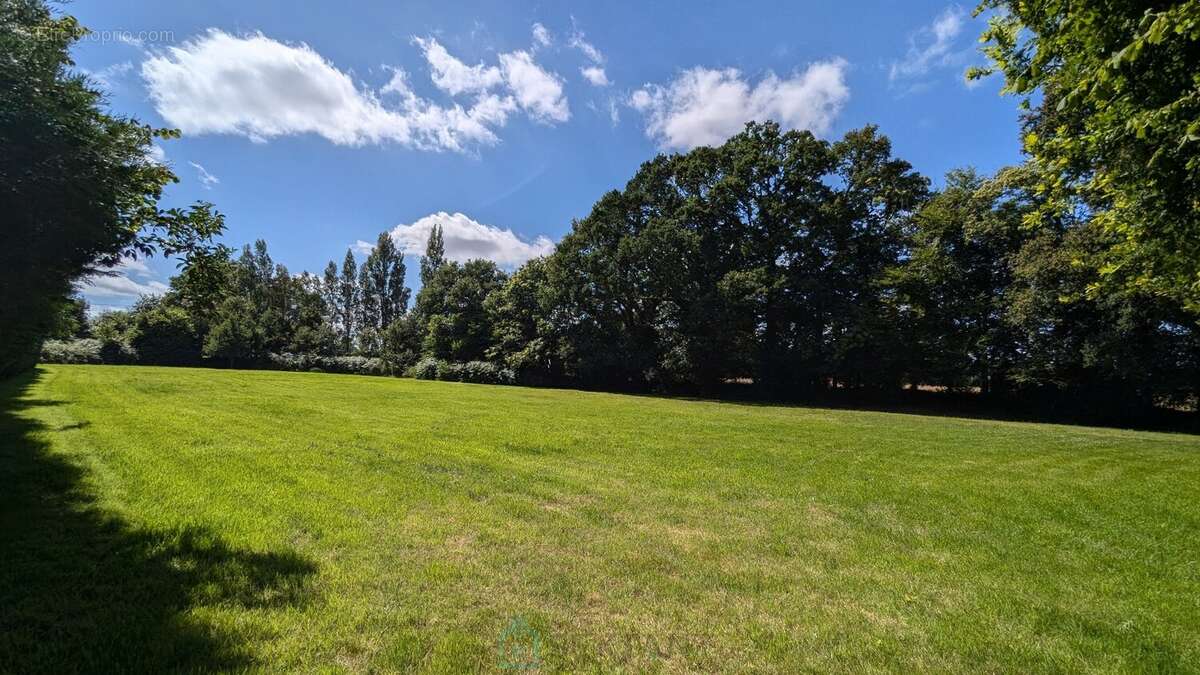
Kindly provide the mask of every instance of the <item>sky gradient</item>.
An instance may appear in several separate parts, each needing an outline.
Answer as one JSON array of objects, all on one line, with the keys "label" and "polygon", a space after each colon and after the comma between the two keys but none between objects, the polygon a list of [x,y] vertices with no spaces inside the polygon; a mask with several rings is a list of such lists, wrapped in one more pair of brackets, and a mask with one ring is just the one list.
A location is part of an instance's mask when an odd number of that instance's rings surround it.
[{"label": "sky gradient", "polygon": [[[153,3],[79,0],[64,7],[95,32],[73,52],[78,66],[107,91],[110,109],[157,126],[180,128],[184,138],[160,143],[153,158],[170,163],[181,181],[167,189],[165,207],[211,200],[228,220],[224,242],[235,247],[264,237],[274,258],[294,271],[317,271],[388,230],[410,255],[410,280],[415,287],[415,256],[433,222],[445,225],[448,252],[453,258],[486,257],[509,269],[551,248],[605,191],[622,186],[654,154],[719,143],[751,120],[771,119],[833,139],[853,128],[875,123],[893,140],[895,152],[938,184],[947,170],[970,165],[986,173],[1019,160],[1017,100],[999,96],[1000,81],[964,82],[965,68],[983,62],[976,45],[984,19],[971,17],[971,7],[937,2],[738,2],[718,7],[686,2],[557,4],[502,2],[309,3],[257,2]],[[157,258],[133,263],[82,288],[96,311],[127,306],[141,293],[161,292],[175,262]]]}]

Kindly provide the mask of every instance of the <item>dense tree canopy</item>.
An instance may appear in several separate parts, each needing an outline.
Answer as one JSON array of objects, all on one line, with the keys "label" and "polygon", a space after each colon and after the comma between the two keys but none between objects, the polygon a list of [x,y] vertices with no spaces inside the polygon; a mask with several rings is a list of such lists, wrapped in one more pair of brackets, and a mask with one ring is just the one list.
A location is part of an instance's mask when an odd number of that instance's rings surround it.
[{"label": "dense tree canopy", "polygon": [[245,248],[236,260],[223,248],[185,265],[162,300],[142,302],[128,318],[105,316],[92,329],[115,359],[178,363],[205,357],[222,364],[255,365],[285,354],[380,359],[384,369],[399,373],[425,356],[454,365],[490,361],[524,382],[621,389],[722,393],[735,383],[772,398],[798,399],[833,390],[888,392],[921,385],[1027,402],[1042,409],[1129,416],[1160,406],[1195,407],[1200,375],[1200,336],[1191,314],[1170,296],[1142,286],[1097,286],[1101,268],[1119,236],[1086,212],[1049,212],[1037,167],[1013,167],[987,178],[969,170],[951,172],[940,191],[893,154],[889,140],[870,126],[831,142],[769,123],[753,123],[725,144],[647,161],[624,188],[604,195],[549,256],[530,261],[510,275],[486,260],[448,261],[437,227],[419,267],[428,276],[409,311],[404,258],[385,232],[360,266],[352,250],[319,277],[293,274],[270,259],[265,241]]},{"label": "dense tree canopy", "polygon": [[894,291],[899,324],[905,328],[902,343],[917,360],[910,361],[910,376],[920,381],[964,391],[976,385],[986,393],[1005,387],[1016,355],[1012,328],[1005,320],[1008,289],[1013,285],[1013,262],[1026,236],[1021,224],[1022,206],[1018,203],[1019,197],[999,188],[997,181],[990,181],[967,169],[948,174],[945,187],[916,213],[906,259],[886,273],[883,282]]},{"label": "dense tree canopy", "polygon": [[461,362],[484,360],[492,343],[492,327],[484,305],[490,295],[503,286],[506,276],[493,262],[485,260],[471,260],[461,265],[451,260],[439,266],[418,295],[416,312],[423,329],[423,344],[424,352],[437,358]]},{"label": "dense tree canopy", "polygon": [[970,74],[977,77],[998,71],[1006,80],[1006,91],[1025,97],[1031,109],[1025,120],[1024,142],[1043,202],[1031,219],[1083,209],[1114,236],[1101,258],[1102,279],[1162,294],[1200,314],[1200,0],[1095,0],[1090,2],[985,0],[978,11],[998,10],[983,37],[993,65]]},{"label": "dense tree canopy", "polygon": [[0,138],[0,211],[5,219],[0,239],[0,376],[31,365],[43,338],[52,331],[57,309],[71,291],[71,284],[82,274],[118,263],[122,257],[160,253],[188,258],[206,252],[208,240],[223,229],[221,218],[204,204],[190,211],[159,209],[158,202],[163,186],[176,179],[169,169],[148,159],[153,138],[178,135],[172,130],[157,130],[103,111],[102,94],[82,75],[71,71],[70,46],[86,33],[71,16],[54,16],[40,0],[0,0]]},{"label": "dense tree canopy", "polygon": [[836,381],[854,384],[898,384],[901,372],[893,359],[884,291],[876,281],[900,253],[908,218],[927,192],[927,181],[891,155],[889,142],[872,127],[853,132],[834,144],[769,123],[752,125],[719,148],[702,148],[687,154],[659,158],[644,165],[623,191],[607,194],[562,242],[553,256],[570,339],[578,346],[572,370],[580,377],[615,386],[688,385],[709,389],[730,378],[749,378],[778,391],[818,389]]}]

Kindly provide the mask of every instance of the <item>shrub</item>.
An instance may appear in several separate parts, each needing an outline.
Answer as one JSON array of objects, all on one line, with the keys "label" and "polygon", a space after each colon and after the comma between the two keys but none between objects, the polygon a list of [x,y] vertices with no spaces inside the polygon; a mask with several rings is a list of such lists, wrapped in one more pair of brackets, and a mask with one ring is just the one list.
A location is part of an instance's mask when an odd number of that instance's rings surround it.
[{"label": "shrub", "polygon": [[138,313],[135,320],[136,329],[131,340],[131,345],[136,351],[141,362],[150,364],[169,365],[186,365],[195,363],[199,360],[200,348],[190,316],[181,308],[160,305]]},{"label": "shrub", "polygon": [[411,369],[421,358],[420,352],[422,339],[422,332],[418,323],[411,314],[393,321],[382,333],[382,357],[392,365],[396,372],[405,372]]},{"label": "shrub", "polygon": [[270,367],[281,370],[329,372],[368,375],[383,375],[390,374],[391,370],[383,359],[359,356],[325,356],[309,354],[272,353],[267,356]]},{"label": "shrub", "polygon": [[102,362],[106,364],[129,364],[137,362],[138,358],[136,351],[127,343],[123,341],[115,339],[105,339],[100,341],[101,343],[99,354]]},{"label": "shrub", "polygon": [[512,370],[500,367],[493,363],[481,361],[472,361],[462,364],[460,373],[461,381],[485,384],[515,384],[515,374]]},{"label": "shrub", "polygon": [[437,379],[444,381],[451,381],[458,382],[462,381],[462,364],[443,361],[439,363]]},{"label": "shrub", "polygon": [[389,371],[385,362],[380,358],[357,356],[338,356],[336,357],[315,357],[319,367],[323,367],[330,371],[348,373],[370,375],[387,375]]},{"label": "shrub", "polygon": [[474,361],[463,363],[448,362],[431,357],[424,357],[406,371],[406,375],[418,379],[476,383],[483,384],[514,384],[517,376],[513,370],[500,367],[493,363],[481,361]]},{"label": "shrub", "polygon": [[498,376],[498,368],[494,365],[487,362],[479,361],[471,361],[462,365],[461,374],[463,381],[478,383],[489,383],[494,381]]},{"label": "shrub", "polygon": [[421,359],[415,364],[409,368],[406,374],[410,377],[423,380],[433,380],[438,379],[439,370],[442,362],[435,358],[427,357]]},{"label": "shrub", "polygon": [[467,362],[462,365],[462,382],[475,382],[481,384],[512,384],[512,379],[505,375],[507,371],[494,363],[482,362]]},{"label": "shrub", "polygon": [[240,297],[232,297],[226,299],[222,304],[216,319],[203,342],[202,354],[206,358],[224,361],[231,367],[235,365],[258,361],[264,351],[265,336],[259,317],[255,316],[255,309],[249,301]]},{"label": "shrub", "polygon": [[407,374],[415,365],[418,361],[419,357],[418,353],[413,351],[397,352],[384,351],[380,356],[387,365],[391,372],[397,374]]},{"label": "shrub", "polygon": [[474,361],[463,363],[448,362],[429,357],[420,360],[405,373],[409,376],[418,379],[476,383],[483,384],[514,384],[516,380],[515,372],[510,369],[500,367],[490,362]]},{"label": "shrub", "polygon": [[88,363],[103,363],[102,352],[103,343],[96,339],[85,338],[72,340],[49,340],[43,343],[40,362],[47,363],[79,364]]}]

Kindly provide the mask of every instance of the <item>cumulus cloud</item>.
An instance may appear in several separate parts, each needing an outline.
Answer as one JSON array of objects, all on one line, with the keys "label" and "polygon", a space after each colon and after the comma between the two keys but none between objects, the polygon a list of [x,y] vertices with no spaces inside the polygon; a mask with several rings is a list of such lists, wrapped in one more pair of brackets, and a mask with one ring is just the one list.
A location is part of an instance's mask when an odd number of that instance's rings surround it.
[{"label": "cumulus cloud", "polygon": [[206,189],[210,189],[215,185],[220,183],[219,178],[207,171],[205,167],[195,162],[189,162],[190,165],[197,170],[197,176],[202,185]]},{"label": "cumulus cloud", "polygon": [[116,266],[99,270],[96,274],[89,275],[76,284],[77,289],[88,296],[103,299],[119,299],[131,301],[145,295],[153,296],[165,293],[170,288],[165,284],[153,278],[154,274],[142,260],[126,259]]},{"label": "cumulus cloud", "polygon": [[532,32],[535,49],[539,48],[550,47],[553,43],[553,39],[548,29],[540,23],[534,23],[532,27]]},{"label": "cumulus cloud", "polygon": [[[477,92],[481,104],[480,114],[504,112],[505,116],[516,105],[523,109],[533,120],[550,123],[566,121],[569,117],[569,109],[560,78],[542,68],[535,62],[530,52],[519,50],[498,55],[499,67],[480,64],[469,66],[450,54],[433,38],[413,39],[422,49],[430,66],[434,84],[451,95]],[[503,123],[504,118],[497,115],[493,118]],[[500,88],[502,93],[491,93]]]},{"label": "cumulus cloud", "polygon": [[846,62],[841,58],[815,63],[785,79],[769,73],[754,86],[736,69],[730,68],[719,70],[697,67],[684,71],[672,82],[665,86],[650,84],[636,91],[629,97],[628,104],[643,114],[646,121],[646,134],[663,148],[685,150],[704,145],[718,145],[741,130],[746,122],[772,120],[789,129],[807,129],[819,134],[826,133],[850,96],[845,80]]},{"label": "cumulus cloud", "polygon": [[934,68],[961,64],[966,55],[963,50],[955,49],[957,39],[964,27],[968,17],[966,12],[961,6],[953,5],[944,10],[927,26],[923,27],[909,36],[909,47],[903,59],[892,62],[889,69],[889,81],[893,82],[925,76]]},{"label": "cumulus cloud", "polygon": [[435,86],[453,96],[465,93],[473,93],[487,91],[502,83],[502,77],[499,69],[493,66],[486,66],[482,63],[470,66],[453,56],[439,43],[434,38],[418,38],[412,39],[422,50],[431,69],[432,79]]},{"label": "cumulus cloud", "polygon": [[[389,232],[398,248],[408,254],[423,255],[433,226],[439,224],[442,228],[447,258],[461,262],[477,258],[492,260],[502,267],[510,268],[518,266],[533,258],[549,254],[554,249],[554,243],[545,236],[539,236],[531,242],[525,241],[511,230],[480,223],[461,213],[438,212],[419,219],[409,224],[399,224]],[[355,247],[361,251],[370,251],[373,245],[359,240]]]},{"label": "cumulus cloud", "polygon": [[570,118],[570,114],[561,79],[538,66],[528,52],[520,50],[499,55],[500,66],[506,84],[510,88],[521,107],[536,120],[544,122],[565,122]]},{"label": "cumulus cloud", "polygon": [[593,85],[600,87],[608,86],[610,82],[603,67],[596,66],[582,67],[581,72],[585,79]]},{"label": "cumulus cloud", "polygon": [[[242,135],[258,143],[284,135],[317,134],[336,144],[351,146],[390,143],[426,150],[467,151],[477,145],[493,145],[499,141],[496,132],[519,106],[540,122],[566,121],[567,102],[555,77],[538,67],[525,51],[508,55],[513,64],[506,68],[502,54],[500,67],[463,64],[432,39],[416,39],[430,65],[434,85],[451,95],[472,94],[476,97],[468,108],[455,102],[445,106],[415,95],[403,70],[394,69],[391,80],[377,91],[358,84],[306,44],[286,44],[257,33],[239,37],[212,28],[203,35],[155,54],[142,65],[141,73],[157,111],[170,124],[190,134],[212,133]],[[491,93],[503,82],[512,92]]]}]

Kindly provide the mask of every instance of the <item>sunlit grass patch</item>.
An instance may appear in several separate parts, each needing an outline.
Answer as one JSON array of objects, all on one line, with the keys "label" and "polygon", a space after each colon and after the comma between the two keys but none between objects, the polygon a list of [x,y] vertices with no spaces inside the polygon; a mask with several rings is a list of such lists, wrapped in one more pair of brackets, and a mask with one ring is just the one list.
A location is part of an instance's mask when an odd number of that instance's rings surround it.
[{"label": "sunlit grass patch", "polygon": [[544,670],[782,671],[817,670],[1186,670],[1200,667],[1200,442],[1192,436],[879,413],[712,403],[588,393],[317,374],[59,365],[5,386],[1,453],[0,670],[263,668],[369,670],[496,670],[506,666],[502,635],[517,624],[525,657]]}]

